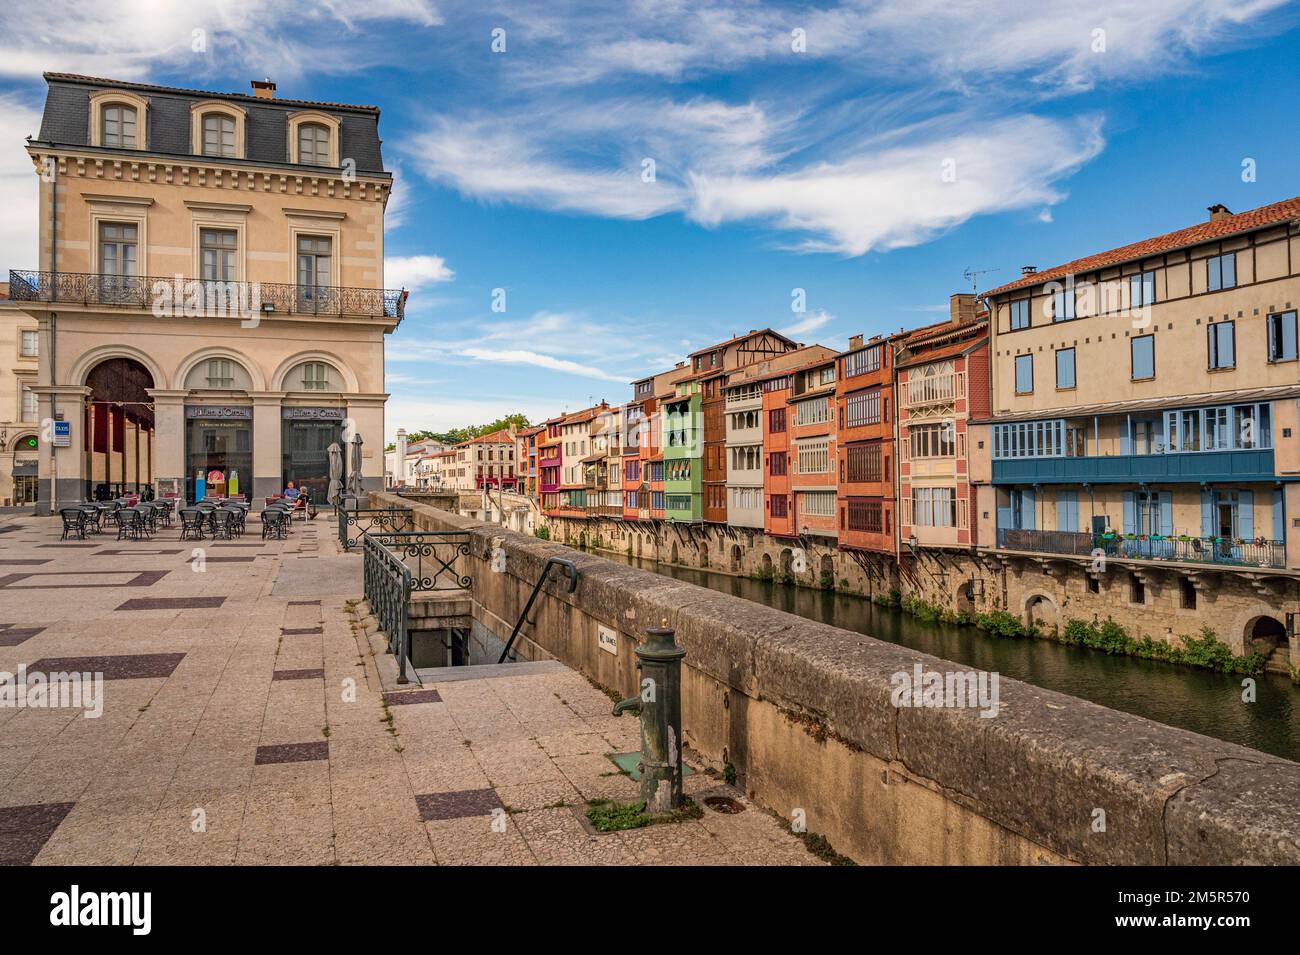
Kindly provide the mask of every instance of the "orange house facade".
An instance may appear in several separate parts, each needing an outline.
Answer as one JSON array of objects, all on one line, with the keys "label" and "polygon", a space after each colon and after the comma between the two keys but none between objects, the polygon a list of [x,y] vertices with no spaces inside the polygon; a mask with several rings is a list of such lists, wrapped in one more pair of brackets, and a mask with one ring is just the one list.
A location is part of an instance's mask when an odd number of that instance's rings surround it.
[{"label": "orange house facade", "polygon": [[839,547],[891,555],[896,553],[894,478],[895,450],[894,349],[899,336],[875,337],[865,342],[857,335],[838,360],[836,395],[839,458],[838,462],[838,493]]},{"label": "orange house facade", "polygon": [[800,368],[793,373],[788,409],[788,422],[790,429],[790,478],[794,507],[794,529],[800,537],[838,538],[837,503],[837,472],[836,359],[832,357]]}]

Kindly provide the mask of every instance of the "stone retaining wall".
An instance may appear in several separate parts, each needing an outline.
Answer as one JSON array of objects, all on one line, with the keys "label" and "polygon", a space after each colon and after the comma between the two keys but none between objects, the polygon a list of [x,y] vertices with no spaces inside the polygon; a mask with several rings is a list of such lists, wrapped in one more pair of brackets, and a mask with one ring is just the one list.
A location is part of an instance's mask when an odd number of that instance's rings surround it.
[{"label": "stone retaining wall", "polygon": [[[634,647],[646,627],[669,623],[687,651],[683,681],[683,732],[688,745],[716,765],[733,764],[752,798],[786,818],[800,816],[839,851],[864,864],[1023,864],[1036,863],[1138,864],[1300,863],[1300,765],[1008,679],[1001,679],[999,715],[984,719],[976,709],[898,708],[891,703],[891,678],[920,664],[928,671],[963,672],[957,664],[561,546],[416,504],[417,525],[430,530],[464,530],[471,533],[474,616],[492,631],[515,621],[548,556],[574,559],[582,575],[573,595],[558,583],[550,584],[519,647],[522,658],[555,658],[624,697],[637,692]],[[617,634],[617,656],[599,648],[597,634],[602,627]],[[490,559],[497,546],[505,553],[505,570],[493,572]],[[374,503],[397,503],[390,495],[374,494]]]}]

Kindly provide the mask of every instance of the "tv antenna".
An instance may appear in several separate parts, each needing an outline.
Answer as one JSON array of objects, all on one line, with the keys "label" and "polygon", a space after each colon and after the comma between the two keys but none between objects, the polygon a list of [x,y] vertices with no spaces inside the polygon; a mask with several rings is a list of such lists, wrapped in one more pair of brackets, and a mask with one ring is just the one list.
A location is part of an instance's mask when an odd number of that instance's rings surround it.
[{"label": "tv antenna", "polygon": [[984,274],[990,274],[1001,270],[995,269],[976,270],[968,266],[962,274],[965,279],[971,283],[973,292],[978,293],[978,276]]}]

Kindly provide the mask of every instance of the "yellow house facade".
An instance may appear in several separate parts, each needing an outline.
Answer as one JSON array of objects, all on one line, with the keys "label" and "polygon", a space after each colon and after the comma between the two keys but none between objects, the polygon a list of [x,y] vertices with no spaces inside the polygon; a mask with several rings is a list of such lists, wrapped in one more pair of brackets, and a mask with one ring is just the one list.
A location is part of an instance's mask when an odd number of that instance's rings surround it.
[{"label": "yellow house facade", "polygon": [[253,94],[222,94],[47,73],[48,94],[39,135],[27,143],[40,190],[39,248],[32,251],[36,268],[11,270],[8,308],[19,311],[38,332],[38,416],[49,434],[39,453],[40,507],[143,489],[193,500],[205,494],[269,495],[291,481],[325,494],[328,445],[360,433],[363,439],[363,485],[378,490],[383,484],[384,342],[403,317],[405,292],[384,290],[384,210],[393,184],[379,151],[378,108],[276,99],[274,83],[253,83]]},{"label": "yellow house facade", "polygon": [[1300,198],[1237,214],[1213,205],[1206,222],[1040,272],[1027,268],[1020,279],[984,294],[991,314],[991,414],[977,425],[972,470],[977,489],[980,535],[1016,582],[1007,595],[1007,608],[1048,627],[1074,616],[1121,619],[1142,632],[1166,637],[1196,631],[1209,620],[1239,652],[1280,650],[1278,666],[1291,660],[1286,613],[1296,607],[1300,551],[1300,357],[1297,353],[1297,307],[1300,301]]}]

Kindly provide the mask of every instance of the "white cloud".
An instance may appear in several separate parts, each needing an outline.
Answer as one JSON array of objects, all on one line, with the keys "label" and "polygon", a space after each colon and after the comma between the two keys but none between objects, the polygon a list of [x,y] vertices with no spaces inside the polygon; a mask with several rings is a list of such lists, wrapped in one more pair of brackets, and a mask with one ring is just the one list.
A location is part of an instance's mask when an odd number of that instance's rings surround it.
[{"label": "white cloud", "polygon": [[288,4],[264,0],[218,0],[204,4],[175,0],[125,0],[117,3],[87,4],[74,0],[45,0],[37,14],[20,4],[8,4],[0,18],[0,75],[28,79],[46,70],[81,73],[123,79],[145,79],[158,69],[171,69],[191,75],[213,75],[228,69],[251,75],[303,76],[309,73],[339,72],[388,63],[383,29],[368,37],[358,27],[377,21],[394,21],[417,27],[434,27],[443,21],[436,7],[427,0],[375,0],[357,5],[325,0]]},{"label": "white cloud", "polygon": [[394,288],[404,288],[412,292],[434,284],[449,282],[454,278],[455,272],[447,266],[443,257],[434,255],[414,255],[412,256],[389,256],[385,258],[385,287]]},{"label": "white cloud", "polygon": [[5,212],[0,218],[0,272],[7,281],[7,269],[37,269],[39,265],[38,232],[39,204],[39,179],[29,156],[23,147],[24,138],[38,134],[40,122],[40,111],[17,96],[11,94],[0,96],[0,206]]},{"label": "white cloud", "polygon": [[595,367],[525,349],[511,349],[495,350],[474,347],[463,349],[458,353],[464,356],[483,361],[522,365],[530,365],[568,374],[625,384],[628,380],[625,376],[612,374]]},{"label": "white cloud", "polygon": [[780,334],[798,340],[799,336],[808,335],[820,329],[835,318],[824,310],[818,310],[789,326],[779,330]]},{"label": "white cloud", "polygon": [[[529,6],[509,12],[515,55],[500,58],[500,77],[483,84],[470,109],[450,108],[431,118],[403,149],[423,176],[480,199],[633,220],[677,212],[708,226],[747,220],[796,235],[794,248],[853,255],[917,244],[981,214],[1030,207],[1044,215],[1066,195],[1061,183],[1101,150],[1100,117],[1044,118],[1039,103],[1104,82],[1132,81],[1187,68],[1194,54],[1268,33],[1267,15],[1285,0],[1046,0],[1030,5],[1008,0],[850,0],[820,8],[744,2],[697,3],[668,0],[610,7],[593,3]],[[689,81],[725,73],[723,92],[687,95]],[[945,157],[958,161],[958,181],[944,184],[932,172]],[[791,51],[791,29],[806,32],[807,53]],[[640,176],[645,157],[656,161],[653,184]]]},{"label": "white cloud", "polygon": [[798,249],[856,255],[918,244],[977,215],[1059,202],[1063,194],[1055,184],[1101,151],[1102,139],[1096,119],[1067,123],[1031,116],[1016,116],[953,135],[875,152],[869,151],[792,172],[766,176],[692,177],[691,217],[707,225],[758,218],[803,236]]}]

